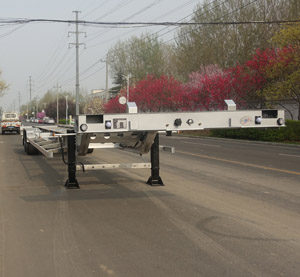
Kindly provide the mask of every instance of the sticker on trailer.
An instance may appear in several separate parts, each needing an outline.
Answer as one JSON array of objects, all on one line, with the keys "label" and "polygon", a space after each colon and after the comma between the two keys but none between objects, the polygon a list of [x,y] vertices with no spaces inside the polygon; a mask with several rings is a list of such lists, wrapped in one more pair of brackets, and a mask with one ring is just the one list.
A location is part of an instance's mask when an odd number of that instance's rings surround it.
[{"label": "sticker on trailer", "polygon": [[248,126],[252,124],[253,122],[252,118],[249,116],[246,116],[242,117],[240,121],[241,125],[246,126]]},{"label": "sticker on trailer", "polygon": [[126,118],[119,118],[117,119],[113,119],[113,128],[116,129],[127,129],[127,122]]}]

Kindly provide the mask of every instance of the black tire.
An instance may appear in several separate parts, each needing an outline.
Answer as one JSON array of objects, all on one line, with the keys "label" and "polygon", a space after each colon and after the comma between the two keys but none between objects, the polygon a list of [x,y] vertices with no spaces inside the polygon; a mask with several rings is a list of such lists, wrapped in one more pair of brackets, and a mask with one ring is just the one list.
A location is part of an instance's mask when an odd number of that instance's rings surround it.
[{"label": "black tire", "polygon": [[3,129],[2,134],[3,135],[5,135],[5,131]]},{"label": "black tire", "polygon": [[27,141],[26,143],[27,147],[26,148],[27,152],[26,150],[27,155],[37,155],[39,154],[39,150],[37,149],[29,143]]},{"label": "black tire", "polygon": [[87,154],[89,154],[93,153],[94,149],[88,149]]},{"label": "black tire", "polygon": [[22,140],[24,147],[25,152],[26,152],[25,145],[27,139],[26,132],[27,131],[23,130],[23,140]]}]

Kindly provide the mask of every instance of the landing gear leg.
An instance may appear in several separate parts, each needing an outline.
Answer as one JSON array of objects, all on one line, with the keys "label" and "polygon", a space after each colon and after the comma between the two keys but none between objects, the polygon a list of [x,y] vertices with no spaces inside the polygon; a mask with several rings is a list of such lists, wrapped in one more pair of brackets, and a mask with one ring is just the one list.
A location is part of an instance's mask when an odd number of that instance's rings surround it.
[{"label": "landing gear leg", "polygon": [[77,188],[81,188],[79,186],[79,184],[76,178],[76,137],[75,133],[73,131],[69,130],[67,132],[68,134],[73,133],[74,133],[74,135],[71,135],[67,137],[68,143],[68,179],[66,180],[65,187],[69,189]]},{"label": "landing gear leg", "polygon": [[151,150],[151,175],[148,180],[147,183],[147,184],[152,186],[157,185],[159,185],[164,186],[163,182],[159,174],[159,134],[157,134],[152,145]]}]

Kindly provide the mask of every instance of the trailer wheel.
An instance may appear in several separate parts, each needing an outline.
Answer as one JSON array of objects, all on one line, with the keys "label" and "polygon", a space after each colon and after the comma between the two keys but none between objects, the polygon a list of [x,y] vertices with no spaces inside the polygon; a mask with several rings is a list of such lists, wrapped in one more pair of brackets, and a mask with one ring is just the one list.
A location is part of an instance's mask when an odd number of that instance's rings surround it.
[{"label": "trailer wheel", "polygon": [[27,146],[26,145],[27,141],[27,137],[26,132],[27,131],[23,130],[23,143],[25,152],[27,152],[26,148]]},{"label": "trailer wheel", "polygon": [[91,148],[87,150],[87,154],[89,154],[93,153],[94,149],[92,148]]},{"label": "trailer wheel", "polygon": [[37,155],[39,154],[39,150],[37,149],[29,143],[27,142],[25,143],[26,147],[25,146],[27,155]]},{"label": "trailer wheel", "polygon": [[[26,135],[26,133],[24,129],[23,132],[23,136],[22,140],[23,146],[24,144],[25,145]],[[25,146],[24,146],[24,147],[25,147]]]}]

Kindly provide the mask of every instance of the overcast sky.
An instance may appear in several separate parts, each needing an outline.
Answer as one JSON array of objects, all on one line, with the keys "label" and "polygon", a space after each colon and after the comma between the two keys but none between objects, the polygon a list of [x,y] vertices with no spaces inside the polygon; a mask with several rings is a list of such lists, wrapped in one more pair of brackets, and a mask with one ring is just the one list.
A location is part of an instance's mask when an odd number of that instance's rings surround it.
[{"label": "overcast sky", "polygon": [[[0,105],[5,110],[19,107],[19,92],[21,97],[21,105],[29,102],[29,75],[32,80],[32,98],[41,97],[58,83],[62,90],[75,92],[75,49],[73,45],[69,50],[69,44],[75,42],[75,35],[69,32],[75,31],[75,25],[63,23],[29,23],[25,25],[0,26],[0,67],[2,71],[1,78],[9,84],[10,88],[0,100]],[[130,22],[145,21],[149,22],[178,21],[182,19],[188,20],[195,9],[196,5],[202,2],[201,0],[64,0],[1,0],[0,18],[18,18],[75,20],[75,10],[80,11],[79,20],[112,22],[121,21]],[[94,89],[105,89],[105,63],[98,60],[104,59],[109,49],[119,40],[124,40],[134,35],[149,32],[158,33],[159,38],[165,41],[174,38],[174,27],[120,28],[84,27],[80,26],[79,30],[86,33],[87,37],[82,33],[79,40],[87,46],[85,50],[83,44],[80,48],[80,88],[90,91]]]}]

